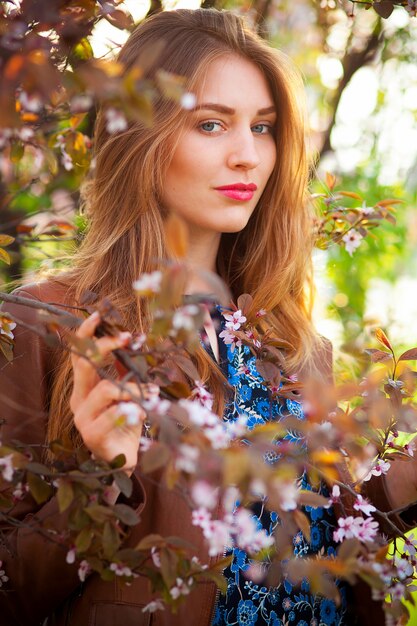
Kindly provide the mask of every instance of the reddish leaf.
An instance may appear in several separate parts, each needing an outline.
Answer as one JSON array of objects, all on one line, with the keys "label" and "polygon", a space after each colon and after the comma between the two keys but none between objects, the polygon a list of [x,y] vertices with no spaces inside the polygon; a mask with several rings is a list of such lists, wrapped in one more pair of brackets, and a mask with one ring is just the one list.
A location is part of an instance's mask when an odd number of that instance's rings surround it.
[{"label": "reddish leaf", "polygon": [[63,480],[61,478],[59,485],[57,493],[57,497],[59,509],[61,513],[65,511],[71,504],[74,498],[74,493],[72,485],[69,481]]},{"label": "reddish leaf", "polygon": [[326,172],[325,178],[327,187],[332,191],[336,183],[336,176],[328,172]]},{"label": "reddish leaf", "polygon": [[167,446],[159,442],[154,442],[151,447],[142,455],[141,460],[141,464],[142,468],[145,473],[149,473],[161,468],[165,466],[168,462],[171,456],[170,451]]},{"label": "reddish leaf", "polygon": [[388,352],[376,349],[366,349],[365,352],[366,353],[370,355],[371,361],[375,363],[388,360],[388,359],[392,359],[392,354]]},{"label": "reddish leaf", "polygon": [[417,348],[413,348],[411,349],[406,351],[400,356],[398,360],[400,361],[403,360],[417,360]]},{"label": "reddish leaf", "polygon": [[247,315],[251,309],[253,304],[253,299],[251,295],[247,294],[243,294],[241,295],[240,295],[237,301],[237,307],[241,310],[243,315],[247,316]]},{"label": "reddish leaf", "polygon": [[389,17],[392,13],[394,9],[394,4],[392,1],[386,0],[380,0],[382,1],[372,3],[372,6],[376,13],[385,19]]},{"label": "reddish leaf", "polygon": [[325,497],[315,492],[308,490],[301,490],[299,493],[299,503],[305,506],[318,507],[324,507],[328,505],[328,498]]}]

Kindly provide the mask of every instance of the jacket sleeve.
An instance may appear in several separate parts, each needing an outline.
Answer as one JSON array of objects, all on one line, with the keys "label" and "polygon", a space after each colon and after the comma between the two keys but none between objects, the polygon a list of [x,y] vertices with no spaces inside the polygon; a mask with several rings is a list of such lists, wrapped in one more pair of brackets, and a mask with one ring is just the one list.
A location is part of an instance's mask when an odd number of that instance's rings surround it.
[{"label": "jacket sleeve", "polygon": [[[70,596],[80,584],[76,565],[66,564],[67,548],[59,542],[60,533],[66,530],[67,513],[60,514],[55,496],[42,506],[37,505],[30,495],[23,500],[16,504],[12,513],[24,523],[17,528],[10,528],[4,523],[0,523],[0,555],[1,567],[9,578],[0,591],[0,613],[2,622],[10,626],[39,624]],[[10,364],[0,355],[0,416],[4,422],[1,431],[1,441],[6,445],[14,440],[29,444],[45,444],[49,400],[54,364],[54,352],[44,345],[41,337],[17,321],[33,327],[39,324],[37,311],[26,306],[4,303],[1,310],[16,318],[14,357]],[[20,289],[15,294],[40,301],[38,286],[28,290]],[[133,496],[129,504],[138,507],[143,498],[143,493],[135,480]],[[34,528],[45,524],[51,529],[50,533],[41,533]]]}]

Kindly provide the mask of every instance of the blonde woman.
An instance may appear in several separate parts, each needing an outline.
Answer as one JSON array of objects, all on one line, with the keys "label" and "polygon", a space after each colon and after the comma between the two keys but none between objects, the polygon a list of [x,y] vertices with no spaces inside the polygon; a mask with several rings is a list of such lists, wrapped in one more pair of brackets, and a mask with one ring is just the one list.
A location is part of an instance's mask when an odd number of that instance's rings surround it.
[{"label": "blonde woman", "polygon": [[[273,311],[272,330],[295,346],[287,365],[292,371],[330,376],[331,354],[312,326],[306,292],[311,270],[312,228],[305,201],[308,178],[301,78],[285,55],[271,48],[243,25],[242,20],[229,12],[180,10],[160,13],[139,26],[122,49],[119,60],[129,69],[137,65],[145,71],[144,78],[153,78],[159,69],[186,77],[186,90],[197,96],[192,111],[159,94],[155,102],[155,122],[150,128],[136,121],[120,134],[108,135],[104,111],[98,114],[95,136],[95,171],[83,194],[89,228],[69,270],[59,278],[25,287],[19,293],[42,301],[75,305],[87,289],[111,300],[122,314],[126,329],[146,332],[151,317],[145,303],[136,297],[131,284],[143,273],[155,270],[155,260],[167,258],[162,227],[168,212],[178,213],[188,226],[190,243],[187,261],[198,270],[214,271],[226,282],[234,298],[243,293],[251,293],[256,307]],[[0,622],[6,626],[52,624],[59,626],[169,625],[174,626],[317,624],[350,624],[381,623],[380,607],[364,592],[359,596],[346,584],[340,584],[341,606],[313,594],[306,580],[300,591],[287,582],[273,588],[260,587],[244,576],[249,560],[244,551],[235,551],[232,566],[227,572],[228,594],[218,598],[214,583],[199,584],[174,616],[167,610],[151,614],[142,610],[151,598],[146,578],[138,577],[128,587],[106,582],[91,574],[81,586],[76,567],[66,564],[64,550],[35,533],[22,529],[7,531],[10,551],[2,547],[0,557],[10,579],[9,591],[0,597]],[[36,335],[24,328],[16,329],[15,361],[1,369],[0,392],[9,398],[2,415],[6,420],[2,438],[42,444],[66,434],[97,457],[110,461],[120,452],[126,455],[126,472],[134,478],[134,490],[130,503],[140,512],[141,523],[132,529],[126,545],[133,546],[148,532],[187,537],[204,563],[207,553],[201,531],[192,525],[187,504],[176,494],[140,475],[137,466],[140,425],[126,432],[113,428],[111,419],[121,398],[118,387],[100,379],[88,361],[45,347]],[[238,389],[244,407],[251,409],[260,423],[278,417],[283,403],[270,410],[261,387],[239,377],[232,355],[219,338],[211,318],[204,325],[211,348],[201,348],[196,357],[201,376],[214,395],[216,412],[223,413],[225,378]],[[295,554],[334,553],[331,530],[334,526],[334,511],[328,508],[311,519],[313,533],[310,543],[299,534],[294,538]],[[401,481],[401,469],[393,472],[387,493],[375,490],[379,505],[394,508],[415,499],[417,480]],[[65,524],[54,497],[42,507],[21,504],[21,519],[50,519],[58,532]],[[129,336],[96,340],[103,355],[127,343]],[[79,337],[93,337],[100,319],[92,315],[78,330]],[[11,304],[5,308],[30,324],[36,322],[33,312]],[[278,523],[275,513],[259,511],[259,523],[272,528]],[[187,293],[202,292],[198,271],[187,287]],[[302,406],[287,404],[284,410],[300,414]],[[157,44],[160,53],[151,54]]]}]

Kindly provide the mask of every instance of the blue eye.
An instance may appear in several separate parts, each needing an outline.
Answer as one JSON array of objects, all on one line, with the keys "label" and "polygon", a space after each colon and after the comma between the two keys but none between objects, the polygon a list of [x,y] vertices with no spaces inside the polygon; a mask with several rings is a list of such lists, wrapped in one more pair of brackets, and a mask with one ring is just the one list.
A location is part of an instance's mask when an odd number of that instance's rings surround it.
[{"label": "blue eye", "polygon": [[252,131],[256,133],[257,134],[265,134],[270,133],[272,132],[272,128],[270,125],[266,124],[258,124],[252,127]]},{"label": "blue eye", "polygon": [[220,122],[212,121],[207,121],[200,124],[199,127],[203,132],[210,133],[216,132],[220,130],[221,126]]}]

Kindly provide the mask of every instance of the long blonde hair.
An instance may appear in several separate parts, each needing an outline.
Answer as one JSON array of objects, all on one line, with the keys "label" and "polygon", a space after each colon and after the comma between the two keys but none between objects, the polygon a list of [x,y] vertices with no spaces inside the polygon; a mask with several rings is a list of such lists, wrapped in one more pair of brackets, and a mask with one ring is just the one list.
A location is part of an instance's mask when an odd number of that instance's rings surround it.
[{"label": "long blonde hair", "polygon": [[[308,291],[313,241],[312,219],[306,204],[308,169],[305,145],[305,118],[302,79],[290,60],[282,53],[271,48],[247,27],[242,19],[230,12],[211,9],[180,10],[158,13],[137,27],[120,52],[119,60],[126,68],[141,67],[144,79],[153,79],[159,69],[185,77],[187,91],[194,91],[212,60],[227,54],[234,54],[249,60],[262,71],[269,85],[277,110],[276,136],[277,152],[276,165],[259,202],[247,225],[240,233],[222,235],[217,261],[218,271],[235,297],[243,293],[251,293],[256,309],[263,308],[273,313],[272,324],[275,334],[291,343],[295,350],[287,357],[290,370],[314,369],[314,359],[320,343],[312,325]],[[83,200],[89,223],[88,231],[64,279],[76,301],[87,289],[109,298],[121,312],[127,329],[145,332],[150,320],[146,304],[135,296],[131,283],[141,274],[155,269],[155,259],[166,259],[161,198],[165,171],[170,161],[170,146],[185,122],[187,114],[176,102],[159,94],[155,100],[154,123],[150,126],[134,120],[121,134],[107,134],[104,110],[99,112],[95,130],[95,171],[83,189]],[[51,401],[48,439],[54,439],[66,431],[75,436],[68,404],[71,387],[69,355],[63,355],[61,365],[55,377]],[[224,381],[215,363],[201,349],[196,357],[201,377],[215,393],[218,411],[223,405]]]}]

